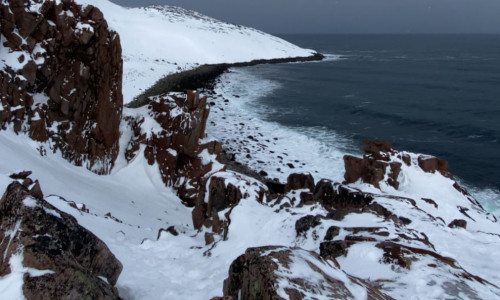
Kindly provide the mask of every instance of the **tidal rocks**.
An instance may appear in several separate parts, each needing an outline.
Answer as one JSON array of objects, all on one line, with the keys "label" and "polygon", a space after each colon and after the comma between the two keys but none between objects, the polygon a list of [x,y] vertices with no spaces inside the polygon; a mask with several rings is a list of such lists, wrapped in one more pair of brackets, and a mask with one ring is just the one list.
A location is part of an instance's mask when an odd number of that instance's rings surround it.
[{"label": "tidal rocks", "polygon": [[24,277],[23,293],[27,299],[119,299],[118,292],[113,286],[116,282],[122,270],[122,266],[105,244],[94,235],[79,225],[73,217],[58,210],[33,191],[33,182],[28,178],[22,183],[15,181],[10,184],[0,201],[0,240],[7,241],[0,244],[0,250],[4,257],[0,264],[0,276],[4,276],[9,273],[23,271],[12,268],[18,268],[12,262],[20,259],[23,268],[27,268]]},{"label": "tidal rocks", "polygon": [[72,1],[7,0],[0,3],[1,34],[6,38],[2,46],[7,48],[8,56],[17,59],[19,63],[6,63],[0,71],[0,90],[2,96],[0,100],[0,127],[5,130],[10,123],[15,132],[27,132],[32,139],[43,142],[49,140],[54,151],[58,150],[69,161],[77,165],[82,165],[99,174],[109,173],[118,154],[119,128],[123,103],[122,94],[122,64],[120,40],[118,34],[110,30],[99,9],[92,6],[81,6]]},{"label": "tidal rocks", "polygon": [[449,166],[447,161],[445,160],[440,159],[433,156],[425,155],[420,155],[418,158],[418,164],[420,167],[424,172],[433,173],[437,171],[443,174],[444,175],[448,173],[448,168]]}]

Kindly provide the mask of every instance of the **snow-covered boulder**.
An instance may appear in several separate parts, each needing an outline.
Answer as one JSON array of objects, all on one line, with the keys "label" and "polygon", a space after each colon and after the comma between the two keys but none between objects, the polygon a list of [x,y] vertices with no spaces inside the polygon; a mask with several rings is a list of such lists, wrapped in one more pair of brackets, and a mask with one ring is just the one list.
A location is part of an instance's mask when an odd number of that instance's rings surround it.
[{"label": "snow-covered boulder", "polygon": [[392,299],[367,282],[346,274],[336,266],[334,261],[325,261],[315,253],[297,248],[274,246],[267,247],[249,248],[231,264],[228,277],[224,282],[224,295],[239,299],[323,299]]},{"label": "snow-covered boulder", "polygon": [[114,287],[122,270],[122,265],[99,238],[78,224],[75,218],[59,210],[44,200],[38,182],[33,182],[28,176],[29,172],[23,174],[14,174],[13,178],[19,178],[8,186],[0,201],[0,253],[4,254],[0,261],[0,289],[4,299],[64,299],[68,298],[119,299],[118,292]]}]

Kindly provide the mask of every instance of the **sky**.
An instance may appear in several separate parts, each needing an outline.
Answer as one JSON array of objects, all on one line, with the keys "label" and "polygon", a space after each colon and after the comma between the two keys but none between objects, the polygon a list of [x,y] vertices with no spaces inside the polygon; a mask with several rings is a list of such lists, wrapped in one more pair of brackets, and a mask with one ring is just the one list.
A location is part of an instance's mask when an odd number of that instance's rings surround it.
[{"label": "sky", "polygon": [[271,33],[279,34],[300,33],[453,33],[491,33],[500,34],[500,0],[110,0],[118,4],[130,7],[145,6],[153,4],[168,5],[174,5],[194,10],[223,21],[253,27]]}]

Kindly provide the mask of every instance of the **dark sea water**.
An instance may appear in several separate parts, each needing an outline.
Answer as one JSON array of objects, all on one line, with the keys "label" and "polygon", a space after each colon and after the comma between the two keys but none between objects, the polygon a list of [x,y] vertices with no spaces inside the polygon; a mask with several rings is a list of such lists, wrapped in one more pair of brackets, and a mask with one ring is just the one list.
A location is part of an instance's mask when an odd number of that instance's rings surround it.
[{"label": "dark sea water", "polygon": [[450,171],[466,183],[481,189],[500,190],[500,35],[287,35],[282,37],[299,46],[314,49],[328,56],[328,60],[323,62],[270,65],[262,65],[248,68],[249,72],[279,84],[279,88],[259,99],[259,105],[267,106],[269,113],[262,118],[290,127],[315,127],[330,130],[351,141],[352,152],[360,152],[362,138],[380,138],[391,142],[396,149],[435,155],[450,161]]}]

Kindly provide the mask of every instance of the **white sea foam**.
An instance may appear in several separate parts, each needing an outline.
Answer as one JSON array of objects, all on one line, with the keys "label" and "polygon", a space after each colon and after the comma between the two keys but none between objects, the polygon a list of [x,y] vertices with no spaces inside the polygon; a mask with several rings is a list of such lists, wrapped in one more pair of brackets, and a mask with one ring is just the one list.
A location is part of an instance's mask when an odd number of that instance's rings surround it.
[{"label": "white sea foam", "polygon": [[[343,180],[344,167],[342,158],[350,141],[323,127],[296,127],[290,128],[274,122],[265,121],[266,117],[273,113],[267,106],[262,104],[258,100],[273,93],[277,89],[281,88],[278,82],[261,78],[241,68],[235,68],[222,76],[220,82],[216,86],[215,91],[219,97],[212,108],[207,132],[223,142],[229,153],[234,153],[236,161],[246,164],[257,171],[264,171],[269,174],[269,178],[277,178],[284,182],[289,174],[295,172],[310,172],[316,179],[327,178],[339,181]],[[227,98],[229,102],[222,100]]]},{"label": "white sea foam", "polygon": [[[259,76],[245,68],[233,68],[227,73],[221,76],[220,81],[215,88],[216,96],[207,127],[207,133],[220,140],[229,152],[235,154],[235,160],[248,166],[257,171],[265,171],[270,178],[277,178],[282,181],[286,181],[288,174],[295,172],[309,172],[317,179],[326,178],[338,181],[343,181],[344,167],[343,154],[360,154],[355,151],[360,146],[353,141],[327,128],[321,127],[288,127],[274,122],[266,121],[275,111],[266,104],[264,98],[270,95],[282,87],[279,82],[266,79]],[[500,217],[500,191],[493,189],[482,189],[467,185],[461,182],[470,192],[487,210]],[[226,98],[230,102],[223,102]],[[287,164],[293,164],[292,168]],[[283,110],[289,109],[284,106]]]}]

